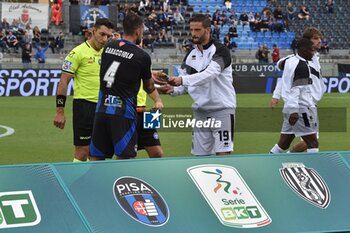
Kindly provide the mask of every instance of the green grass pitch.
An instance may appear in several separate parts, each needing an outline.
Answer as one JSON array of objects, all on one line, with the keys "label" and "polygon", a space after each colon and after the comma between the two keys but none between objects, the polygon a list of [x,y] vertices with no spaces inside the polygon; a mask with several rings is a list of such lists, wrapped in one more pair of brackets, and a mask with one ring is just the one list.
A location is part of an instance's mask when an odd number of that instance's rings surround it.
[{"label": "green grass pitch", "polygon": [[[65,130],[59,130],[53,126],[53,120],[55,113],[55,97],[1,97],[0,102],[0,125],[11,127],[15,130],[14,134],[4,137],[0,137],[0,164],[17,164],[63,162],[71,162],[73,157],[72,132],[72,113],[71,109],[72,97],[68,97],[66,109],[67,124]],[[237,100],[238,107],[236,117],[235,150],[234,154],[251,154],[268,153],[270,149],[278,140],[282,117],[281,108],[273,111],[269,109],[270,94],[237,94]],[[321,132],[320,141],[320,151],[339,151],[350,150],[349,118],[350,100],[350,94],[326,94],[319,105],[321,124],[326,125],[333,122],[339,123],[341,130],[337,129],[336,132]],[[191,132],[160,132],[160,137],[165,157],[184,156],[190,156]],[[165,107],[190,107],[192,101],[188,95],[176,97],[162,96]],[[137,158],[147,158],[146,152],[140,151]],[[345,114],[339,113],[335,108],[345,109]],[[5,129],[0,127],[0,136],[4,133]],[[339,122],[342,117],[345,118],[345,124]],[[339,118],[339,114],[345,115]]]}]

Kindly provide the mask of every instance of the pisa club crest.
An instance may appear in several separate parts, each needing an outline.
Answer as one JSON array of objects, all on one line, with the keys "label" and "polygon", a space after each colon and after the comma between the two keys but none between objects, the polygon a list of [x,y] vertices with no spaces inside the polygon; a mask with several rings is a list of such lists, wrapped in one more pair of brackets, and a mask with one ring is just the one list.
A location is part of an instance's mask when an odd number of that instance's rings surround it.
[{"label": "pisa club crest", "polygon": [[120,206],[130,217],[139,222],[146,225],[154,227],[158,227],[164,225],[168,221],[170,212],[166,203],[160,194],[150,185],[144,181],[134,177],[125,176],[120,178],[116,180],[113,186],[113,190],[114,194],[116,200]]},{"label": "pisa club crest", "polygon": [[222,224],[230,227],[243,228],[254,228],[266,226],[272,222],[272,220],[259,202],[243,179],[234,167],[223,165],[207,164],[209,165],[201,165],[188,168],[187,171],[190,176]]},{"label": "pisa club crest", "polygon": [[283,179],[293,191],[305,200],[310,203],[318,207],[323,209],[327,208],[330,202],[331,198],[330,192],[328,186],[322,178],[314,169],[305,167],[304,163],[282,163],[283,168],[280,169],[280,173]]}]

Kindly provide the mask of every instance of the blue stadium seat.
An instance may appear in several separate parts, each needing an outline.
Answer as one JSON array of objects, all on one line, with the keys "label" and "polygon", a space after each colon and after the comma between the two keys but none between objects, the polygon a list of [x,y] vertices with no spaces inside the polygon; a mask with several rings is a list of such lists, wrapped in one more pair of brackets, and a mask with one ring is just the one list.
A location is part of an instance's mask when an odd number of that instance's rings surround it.
[{"label": "blue stadium seat", "polygon": [[271,37],[271,32],[265,32],[264,35],[264,37],[269,38]]},{"label": "blue stadium seat", "polygon": [[287,33],[283,32],[281,33],[280,34],[280,38],[284,40],[288,39],[287,38]]},{"label": "blue stadium seat", "polygon": [[248,37],[248,32],[246,31],[242,31],[240,35],[243,37]]},{"label": "blue stadium seat", "polygon": [[227,25],[223,25],[221,29],[227,31],[229,30],[229,26]]},{"label": "blue stadium seat", "polygon": [[252,42],[251,44],[251,48],[254,49],[258,49],[259,45],[259,43],[257,42]]},{"label": "blue stadium seat", "polygon": [[272,49],[273,47],[273,43],[271,42],[267,42],[269,43],[265,43],[267,44],[269,49]]},{"label": "blue stadium seat", "polygon": [[267,4],[266,1],[260,1],[260,6],[262,7],[266,7]]},{"label": "blue stadium seat", "polygon": [[262,44],[263,42],[263,37],[256,37],[256,42]]},{"label": "blue stadium seat", "polygon": [[238,42],[235,42],[237,46],[237,48],[241,48],[241,44],[242,46],[241,42],[237,41]]},{"label": "blue stadium seat", "polygon": [[242,29],[247,32],[251,31],[250,26],[247,25]]},{"label": "blue stadium seat", "polygon": [[294,40],[295,36],[295,32],[287,32],[287,37],[289,38],[293,38]]},{"label": "blue stadium seat", "polygon": [[279,38],[280,37],[280,33],[278,32],[272,32],[272,37],[275,38]]},{"label": "blue stadium seat", "polygon": [[244,49],[251,49],[251,43],[243,42],[242,41],[241,48]]},{"label": "blue stadium seat", "polygon": [[263,43],[269,43],[271,40],[271,38],[267,37],[263,37],[263,41],[262,39]]},{"label": "blue stadium seat", "polygon": [[256,38],[257,37],[257,33],[252,31],[249,31],[248,34],[250,37]]},{"label": "blue stadium seat", "polygon": [[236,43],[240,41],[241,40],[237,37],[233,37],[235,38],[231,38],[231,42],[235,42]]}]

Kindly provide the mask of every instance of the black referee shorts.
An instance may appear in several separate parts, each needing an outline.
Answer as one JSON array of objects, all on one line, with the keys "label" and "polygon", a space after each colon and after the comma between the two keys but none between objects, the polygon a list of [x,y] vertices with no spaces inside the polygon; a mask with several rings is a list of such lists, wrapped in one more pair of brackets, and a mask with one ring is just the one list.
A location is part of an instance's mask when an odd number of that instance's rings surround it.
[{"label": "black referee shorts", "polygon": [[96,107],[96,103],[92,102],[82,99],[74,99],[73,102],[73,125],[74,145],[77,146],[87,146],[90,144],[92,133]]},{"label": "black referee shorts", "polygon": [[137,115],[137,123],[138,143],[138,148],[136,149],[141,150],[145,148],[145,147],[152,146],[156,146],[161,145],[160,142],[158,133],[156,129],[144,129],[143,126],[143,112],[138,112]]}]

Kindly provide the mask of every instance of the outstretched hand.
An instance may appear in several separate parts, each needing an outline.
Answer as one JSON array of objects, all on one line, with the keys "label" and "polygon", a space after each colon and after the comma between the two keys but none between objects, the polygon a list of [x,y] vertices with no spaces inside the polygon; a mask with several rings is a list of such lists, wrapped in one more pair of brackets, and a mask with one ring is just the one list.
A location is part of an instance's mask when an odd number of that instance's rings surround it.
[{"label": "outstretched hand", "polygon": [[161,94],[170,94],[174,92],[174,87],[168,84],[164,85],[163,85],[159,87],[157,87],[158,92]]},{"label": "outstretched hand", "polygon": [[173,86],[178,86],[182,85],[182,77],[170,77],[168,81],[168,85],[169,84]]},{"label": "outstretched hand", "polygon": [[167,84],[167,74],[162,71],[164,70],[152,70],[152,78],[155,84],[163,85]]}]

